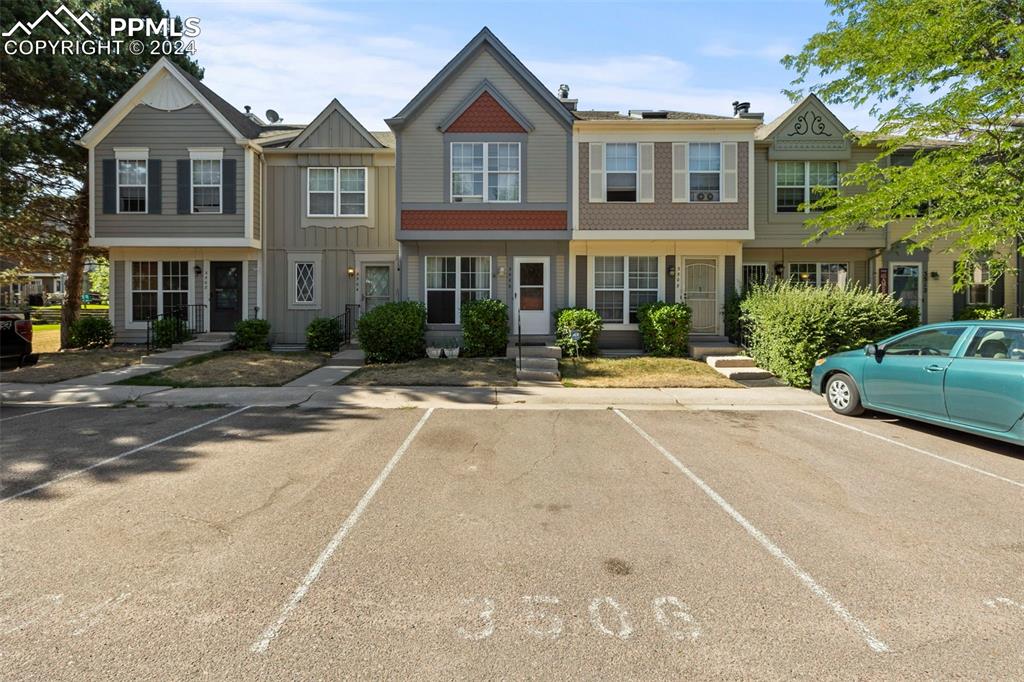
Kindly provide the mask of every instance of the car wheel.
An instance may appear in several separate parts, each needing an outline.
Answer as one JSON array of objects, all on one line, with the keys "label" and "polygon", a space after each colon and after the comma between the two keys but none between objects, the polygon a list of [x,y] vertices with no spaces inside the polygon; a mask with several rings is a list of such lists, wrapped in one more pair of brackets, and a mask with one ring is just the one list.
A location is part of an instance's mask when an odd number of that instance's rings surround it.
[{"label": "car wheel", "polygon": [[851,416],[857,416],[864,412],[858,389],[852,378],[844,374],[836,374],[829,378],[826,387],[825,394],[828,404],[833,411],[840,414]]}]

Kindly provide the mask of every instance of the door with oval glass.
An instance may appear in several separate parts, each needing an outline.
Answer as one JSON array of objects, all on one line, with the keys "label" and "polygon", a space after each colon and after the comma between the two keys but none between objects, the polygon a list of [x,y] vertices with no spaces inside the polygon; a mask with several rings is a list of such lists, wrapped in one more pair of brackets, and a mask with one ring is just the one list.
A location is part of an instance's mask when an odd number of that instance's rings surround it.
[{"label": "door with oval glass", "polygon": [[513,257],[513,333],[547,335],[550,331],[550,259],[546,257]]},{"label": "door with oval glass", "polygon": [[362,313],[365,313],[382,304],[391,302],[393,298],[392,277],[392,265],[385,263],[363,263]]},{"label": "door with oval glass", "polygon": [[699,334],[716,334],[718,329],[717,260],[713,258],[684,258],[683,298],[691,310],[691,332]]}]

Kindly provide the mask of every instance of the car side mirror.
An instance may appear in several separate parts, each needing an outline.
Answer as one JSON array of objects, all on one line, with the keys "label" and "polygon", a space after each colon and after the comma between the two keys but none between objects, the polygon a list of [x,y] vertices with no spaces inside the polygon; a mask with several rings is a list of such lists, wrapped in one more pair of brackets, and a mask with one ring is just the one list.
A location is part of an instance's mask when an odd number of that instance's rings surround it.
[{"label": "car side mirror", "polygon": [[883,353],[884,352],[882,348],[873,343],[868,343],[864,349],[865,355],[880,358]]}]

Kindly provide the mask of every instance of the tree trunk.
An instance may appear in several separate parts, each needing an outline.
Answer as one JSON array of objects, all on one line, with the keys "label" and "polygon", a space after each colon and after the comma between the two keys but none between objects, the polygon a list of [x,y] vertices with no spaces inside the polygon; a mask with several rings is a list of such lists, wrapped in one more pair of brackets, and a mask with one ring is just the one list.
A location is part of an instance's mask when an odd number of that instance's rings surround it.
[{"label": "tree trunk", "polygon": [[88,248],[90,235],[89,220],[88,195],[89,188],[87,182],[80,191],[74,224],[70,236],[70,250],[64,300],[61,317],[61,348],[69,348],[72,325],[78,320],[81,304],[84,264]]}]

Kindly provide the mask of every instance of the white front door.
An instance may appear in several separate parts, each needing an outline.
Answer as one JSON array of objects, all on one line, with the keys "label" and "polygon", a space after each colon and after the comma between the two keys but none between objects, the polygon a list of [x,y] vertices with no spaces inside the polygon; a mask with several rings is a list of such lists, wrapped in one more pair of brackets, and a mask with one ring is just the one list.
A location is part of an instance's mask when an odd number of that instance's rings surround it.
[{"label": "white front door", "polygon": [[545,335],[549,334],[551,313],[550,304],[550,257],[513,257],[513,333]]},{"label": "white front door", "polygon": [[683,290],[684,300],[691,310],[691,332],[699,334],[716,334],[718,327],[717,260],[713,258],[685,258],[684,263],[684,285]]}]

